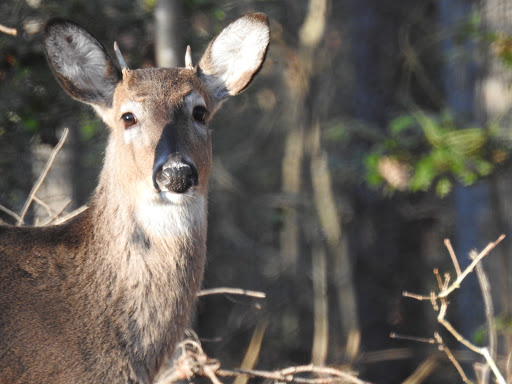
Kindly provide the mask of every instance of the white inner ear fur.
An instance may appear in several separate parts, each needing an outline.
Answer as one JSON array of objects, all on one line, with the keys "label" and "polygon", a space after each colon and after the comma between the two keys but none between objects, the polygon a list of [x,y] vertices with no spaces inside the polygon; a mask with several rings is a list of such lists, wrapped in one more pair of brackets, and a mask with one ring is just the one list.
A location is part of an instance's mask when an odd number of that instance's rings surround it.
[{"label": "white inner ear fur", "polygon": [[55,55],[52,59],[63,75],[72,81],[79,89],[86,90],[98,90],[104,95],[112,95],[116,84],[105,80],[108,63],[108,58],[100,47],[86,35],[82,34],[79,29],[73,35],[73,48],[70,53],[67,49],[63,51],[69,54]]},{"label": "white inner ear fur", "polygon": [[236,83],[242,75],[248,72],[255,72],[260,66],[270,37],[268,28],[264,27],[261,23],[247,18],[242,18],[234,22],[224,29],[221,33],[215,40],[211,48],[211,57],[212,65],[215,69],[214,75],[219,76],[226,86],[232,96],[232,85]]}]

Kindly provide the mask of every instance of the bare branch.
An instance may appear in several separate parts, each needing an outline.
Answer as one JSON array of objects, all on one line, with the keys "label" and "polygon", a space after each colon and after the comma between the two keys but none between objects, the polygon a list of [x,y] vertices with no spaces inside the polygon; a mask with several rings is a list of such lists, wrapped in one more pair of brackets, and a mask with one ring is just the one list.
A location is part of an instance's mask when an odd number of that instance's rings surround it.
[{"label": "bare branch", "polygon": [[438,364],[438,358],[434,356],[429,356],[409,377],[402,382],[402,384],[414,384],[421,383],[437,368]]},{"label": "bare branch", "polygon": [[491,357],[487,348],[482,348],[482,354],[486,360],[494,374],[499,384],[507,384],[506,380],[504,379],[495,362],[493,358]]},{"label": "bare branch", "polygon": [[53,216],[53,213],[51,209],[48,204],[46,204],[43,200],[39,199],[35,194],[33,198],[34,202],[35,202],[40,205],[45,209],[48,216],[51,217]]},{"label": "bare branch", "polygon": [[84,205],[71,212],[54,221],[55,226],[56,225],[61,224],[65,222],[78,215],[87,209],[88,209],[88,205]]},{"label": "bare branch", "polygon": [[446,290],[448,288],[451,277],[449,273],[445,273],[444,277],[444,281],[442,287],[442,291]]},{"label": "bare branch", "polygon": [[393,332],[390,334],[390,338],[397,339],[407,340],[412,341],[430,344],[434,344],[437,342],[432,338],[425,338],[412,336],[402,335],[397,334]]},{"label": "bare branch", "polygon": [[465,270],[461,274],[452,285],[438,295],[438,297],[446,297],[452,292],[456,289],[460,287],[460,284],[468,274],[472,272],[475,267],[484,257],[488,255],[493,248],[497,245],[506,237],[503,233],[496,241],[489,244],[478,255]]},{"label": "bare branch", "polygon": [[0,205],[0,211],[2,211],[7,214],[14,218],[16,221],[20,220],[20,216],[16,213],[13,211],[2,205]]},{"label": "bare branch", "polygon": [[457,276],[458,278],[461,274],[461,270],[456,256],[450,241],[449,239],[445,239],[444,241],[445,245],[447,248],[455,268]]},{"label": "bare branch", "polygon": [[7,27],[1,24],[0,25],[0,32],[2,32],[2,33],[14,36],[17,36],[17,30],[14,28]]},{"label": "bare branch", "polygon": [[[222,376],[243,375],[247,375],[251,377],[256,377],[283,382],[307,384],[321,384],[340,383],[342,379],[345,383],[364,384],[369,384],[369,383],[361,380],[349,373],[344,372],[337,369],[326,367],[319,367],[311,365],[302,366],[290,367],[282,370],[274,371],[250,370],[232,369],[234,370],[219,370],[218,374]],[[299,373],[314,373],[320,375],[331,375],[331,377],[311,378],[295,377]]]},{"label": "bare branch", "polygon": [[[257,362],[260,354],[263,337],[265,333],[268,322],[265,320],[260,320],[257,325],[254,331],[249,345],[246,352],[243,360],[241,364],[241,369],[253,369]],[[234,384],[247,384],[248,378],[240,376],[235,379]]]},{"label": "bare branch", "polygon": [[[214,384],[222,384],[218,377],[229,377],[248,376],[254,378],[260,378],[277,381],[282,383],[317,384],[334,384],[339,383],[370,384],[361,380],[349,373],[333,368],[310,365],[289,367],[281,370],[273,371],[254,370],[244,369],[233,369],[231,370],[221,369],[220,363],[215,360],[208,357],[204,352],[199,342],[192,340],[186,340],[179,346],[182,352],[171,369],[162,375],[157,384],[170,384],[180,380],[187,379],[190,381],[193,377],[204,376],[208,377]],[[321,376],[314,378],[308,378],[297,376],[301,374],[313,374]]]},{"label": "bare branch", "polygon": [[506,370],[507,382],[511,382],[512,375],[511,368],[512,368],[511,365],[512,354],[510,353],[509,353],[506,359]]},{"label": "bare branch", "polygon": [[436,340],[439,345],[439,349],[445,352],[447,357],[452,363],[458,372],[464,382],[468,384],[473,384],[472,383],[468,378],[461,366],[453,354],[450,350],[444,343],[439,333],[435,332],[434,336],[435,336]]},{"label": "bare branch", "polygon": [[216,374],[216,372],[211,366],[207,365],[208,366],[205,366],[203,370],[206,376],[211,380],[213,384],[222,384],[222,383],[218,378]]},{"label": "bare branch", "polygon": [[440,290],[443,290],[443,282],[439,272],[438,268],[435,268],[433,271],[434,274]]},{"label": "bare branch", "polygon": [[45,179],[54,162],[57,155],[60,150],[64,144],[67,138],[69,132],[69,128],[65,128],[59,141],[55,147],[52,151],[48,160],[42,172],[37,181],[33,187],[26,201],[19,219],[17,223],[18,226],[24,224],[24,219],[32,202],[34,201],[35,196]]},{"label": "bare branch", "polygon": [[52,216],[45,222],[40,226],[46,226],[57,220],[62,214],[67,207],[71,204],[72,200],[70,199],[68,199],[65,203],[61,209]]},{"label": "bare branch", "polygon": [[219,294],[240,295],[243,295],[258,298],[266,298],[266,294],[262,292],[247,290],[236,288],[222,287],[214,288],[201,290],[197,295],[199,297],[210,295]]},{"label": "bare branch", "polygon": [[[441,291],[436,295],[432,295],[428,297],[434,304],[438,299],[441,304],[438,315],[437,320],[456,340],[471,350],[483,356],[499,384],[507,384],[496,364],[493,356],[495,353],[490,353],[488,348],[476,346],[461,335],[445,318],[448,306],[448,302],[447,298],[454,290],[459,288],[465,277],[477,267],[482,268],[479,264],[484,257],[489,254],[492,249],[504,239],[505,235],[501,235],[496,241],[489,244],[478,254],[472,257],[472,261],[468,267],[458,275],[456,281],[449,285],[450,278],[449,274],[445,274],[444,282],[441,278],[437,269],[434,272]],[[488,286],[483,269],[479,273],[477,268],[477,272],[486,304],[486,315],[488,320],[488,324],[492,324],[493,311]],[[456,368],[461,373],[460,366],[451,353],[442,342],[440,336],[436,334],[436,339]],[[419,300],[427,300],[427,296],[412,294],[404,292],[404,296],[410,297]],[[462,372],[461,376],[466,383],[470,382]],[[493,352],[497,341],[492,341],[491,346]],[[452,260],[457,259],[453,253]]]},{"label": "bare branch", "polygon": [[[484,302],[489,341],[489,351],[493,361],[496,357],[497,349],[497,335],[494,320],[494,308],[491,295],[489,281],[481,263],[476,265],[476,274],[478,279]],[[483,382],[487,384],[487,379],[489,367],[487,364],[485,367],[482,367]],[[473,258],[477,256],[475,252],[470,253],[470,257]]]},{"label": "bare branch", "polygon": [[[420,295],[408,292],[409,291],[405,291],[401,294],[405,297],[407,297],[415,299],[421,301],[431,301],[432,297],[432,295],[427,296],[423,295]],[[437,296],[436,297],[437,299]]]}]

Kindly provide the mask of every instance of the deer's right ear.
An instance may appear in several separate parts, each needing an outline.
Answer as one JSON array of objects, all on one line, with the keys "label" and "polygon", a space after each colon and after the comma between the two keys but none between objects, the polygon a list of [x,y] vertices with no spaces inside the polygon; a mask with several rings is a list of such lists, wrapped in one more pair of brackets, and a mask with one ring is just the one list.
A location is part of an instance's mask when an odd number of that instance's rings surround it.
[{"label": "deer's right ear", "polygon": [[200,75],[209,91],[217,102],[221,102],[227,97],[236,95],[245,89],[259,70],[264,62],[270,39],[270,30],[267,16],[262,13],[253,13],[241,17],[230,24],[210,43],[198,65]]},{"label": "deer's right ear", "polygon": [[99,107],[111,107],[115,87],[121,78],[121,74],[108,55],[104,47],[90,34],[78,25],[68,20],[55,19],[48,22],[45,28],[44,39],[44,47],[49,64],[55,76],[65,91],[76,100]]}]

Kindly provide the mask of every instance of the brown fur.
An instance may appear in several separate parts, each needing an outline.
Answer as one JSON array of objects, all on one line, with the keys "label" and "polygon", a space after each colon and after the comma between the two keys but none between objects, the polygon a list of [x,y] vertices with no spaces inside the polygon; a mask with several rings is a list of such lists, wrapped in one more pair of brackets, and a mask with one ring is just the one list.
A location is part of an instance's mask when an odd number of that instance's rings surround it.
[{"label": "brown fur", "polygon": [[[45,42],[49,61],[58,81],[71,96],[94,107],[110,128],[110,136],[98,187],[88,209],[63,225],[39,228],[0,226],[0,383],[151,383],[163,361],[173,350],[187,324],[203,274],[206,250],[206,214],[208,183],[212,157],[210,136],[205,125],[194,120],[193,103],[199,103],[209,111],[208,120],[224,99],[222,95],[239,93],[220,81],[210,82],[216,76],[191,69],[148,69],[118,72],[99,43],[81,28],[67,21],[49,22]],[[184,193],[162,192],[154,183],[155,170],[162,152],[169,160],[179,155],[192,163],[197,170],[197,182]],[[121,116],[134,105],[138,124],[126,128]],[[266,17],[260,15],[259,26],[250,21],[255,34],[269,37]],[[233,75],[222,75],[232,83],[247,82],[247,70],[242,68]],[[255,52],[252,67],[260,68],[267,48],[264,44],[264,52]],[[208,50],[202,63],[208,63]]]}]

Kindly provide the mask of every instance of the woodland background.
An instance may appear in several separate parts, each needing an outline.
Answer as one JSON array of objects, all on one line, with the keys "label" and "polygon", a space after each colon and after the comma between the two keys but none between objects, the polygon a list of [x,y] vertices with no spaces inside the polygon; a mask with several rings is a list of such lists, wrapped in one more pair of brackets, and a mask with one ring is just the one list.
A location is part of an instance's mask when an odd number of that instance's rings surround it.
[{"label": "woodland background", "polygon": [[[402,297],[403,290],[426,294],[437,287],[432,268],[455,275],[443,239],[450,238],[463,268],[470,262],[469,252],[511,232],[512,176],[511,76],[512,72],[512,1],[500,0],[105,0],[1,0],[0,24],[18,29],[18,37],[0,34],[0,204],[18,213],[64,127],[70,127],[70,135],[38,196],[56,213],[71,199],[67,212],[86,203],[96,184],[107,131],[91,109],[74,102],[59,88],[45,62],[41,41],[42,26],[49,17],[67,17],[84,26],[111,50],[116,39],[130,67],[184,65],[185,46],[190,43],[195,64],[209,41],[227,22],[249,11],[267,12],[271,22],[272,40],[266,63],[250,89],[227,103],[213,120],[214,164],[211,180],[207,269],[204,288],[233,287],[266,292],[267,299],[222,295],[200,297],[193,326],[207,352],[228,367],[239,367],[249,345],[260,354],[255,368],[274,369],[311,362],[356,370],[361,378],[376,383],[460,383],[460,376],[437,346],[406,339],[390,338],[390,333],[429,338],[438,330],[472,378],[472,364],[483,360],[455,342],[439,326],[430,304]],[[495,325],[499,338],[498,361],[504,373],[512,346],[511,240],[505,239],[483,263],[491,282]],[[488,343],[485,311],[476,278],[471,274],[451,300],[447,317],[466,338],[481,346]],[[28,223],[45,221],[47,210],[37,203],[28,215]],[[414,374],[428,360],[430,369],[420,378]],[[13,224],[12,216],[0,211],[0,220]]]}]

